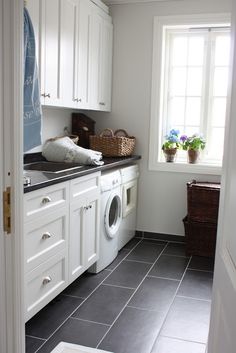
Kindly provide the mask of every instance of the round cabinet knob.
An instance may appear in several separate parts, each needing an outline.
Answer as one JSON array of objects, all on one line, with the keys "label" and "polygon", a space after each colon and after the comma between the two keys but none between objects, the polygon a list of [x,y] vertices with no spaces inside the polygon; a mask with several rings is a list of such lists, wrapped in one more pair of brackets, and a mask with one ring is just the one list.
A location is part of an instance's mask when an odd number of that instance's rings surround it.
[{"label": "round cabinet knob", "polygon": [[44,205],[49,203],[53,200],[48,196],[44,197],[42,200],[42,204]]},{"label": "round cabinet knob", "polygon": [[88,210],[88,206],[86,206],[85,205],[84,210]]},{"label": "round cabinet knob", "polygon": [[43,278],[42,284],[45,285],[51,282],[52,280],[53,279],[49,276],[45,276],[47,277]]},{"label": "round cabinet knob", "polygon": [[49,93],[44,96],[50,98],[50,93]]},{"label": "round cabinet knob", "polygon": [[82,99],[81,98],[76,101],[81,102],[82,102]]},{"label": "round cabinet knob", "polygon": [[106,105],[105,102],[99,102],[99,105],[105,106]]},{"label": "round cabinet knob", "polygon": [[89,205],[90,210],[92,207],[92,205]]},{"label": "round cabinet knob", "polygon": [[44,240],[48,239],[52,237],[52,234],[50,232],[46,232],[42,235],[42,239]]},{"label": "round cabinet knob", "polygon": [[46,94],[44,93],[41,94],[42,97],[46,97]]}]

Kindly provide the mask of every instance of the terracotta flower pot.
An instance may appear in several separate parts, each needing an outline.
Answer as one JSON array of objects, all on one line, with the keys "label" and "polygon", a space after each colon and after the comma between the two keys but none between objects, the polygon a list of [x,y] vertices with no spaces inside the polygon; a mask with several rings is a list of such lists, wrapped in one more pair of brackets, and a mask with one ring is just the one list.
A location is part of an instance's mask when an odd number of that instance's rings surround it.
[{"label": "terracotta flower pot", "polygon": [[175,160],[177,151],[177,148],[174,148],[170,149],[164,149],[163,151],[166,161],[167,162],[171,162],[172,164]]},{"label": "terracotta flower pot", "polygon": [[199,158],[200,154],[200,150],[194,150],[190,149],[186,152],[188,152],[188,163],[194,164],[198,163]]}]

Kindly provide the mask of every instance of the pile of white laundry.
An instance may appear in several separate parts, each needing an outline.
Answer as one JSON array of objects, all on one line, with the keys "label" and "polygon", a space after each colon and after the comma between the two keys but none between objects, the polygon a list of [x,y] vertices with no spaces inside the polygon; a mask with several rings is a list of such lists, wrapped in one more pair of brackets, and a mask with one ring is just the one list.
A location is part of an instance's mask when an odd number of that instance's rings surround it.
[{"label": "pile of white laundry", "polygon": [[55,162],[70,162],[87,165],[103,165],[104,163],[102,160],[102,153],[97,151],[92,150],[83,148],[77,145],[68,137],[64,137],[60,138],[50,139],[45,142],[42,150],[42,154],[48,161]]}]

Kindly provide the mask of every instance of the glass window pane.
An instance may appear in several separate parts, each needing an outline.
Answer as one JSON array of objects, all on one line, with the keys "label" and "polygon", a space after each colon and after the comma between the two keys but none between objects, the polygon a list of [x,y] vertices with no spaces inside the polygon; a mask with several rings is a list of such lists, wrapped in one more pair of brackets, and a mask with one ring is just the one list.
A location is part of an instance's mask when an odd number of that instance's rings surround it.
[{"label": "glass window pane", "polygon": [[200,127],[192,127],[186,126],[185,131],[184,133],[188,136],[192,136],[193,134],[198,133],[199,135],[200,131]]},{"label": "glass window pane", "polygon": [[202,36],[195,36],[189,38],[189,48],[188,65],[196,65],[200,66],[203,65],[204,57],[204,37]]},{"label": "glass window pane", "polygon": [[225,65],[225,66],[229,65],[230,46],[230,36],[222,35],[216,37],[215,50],[215,65],[218,66]]},{"label": "glass window pane", "polygon": [[172,64],[174,66],[185,66],[187,63],[187,37],[185,36],[178,36],[173,39]]},{"label": "glass window pane", "polygon": [[172,69],[171,86],[171,95],[176,96],[181,96],[185,95],[186,87],[186,69],[184,68],[174,68]]},{"label": "glass window pane", "polygon": [[187,87],[187,95],[192,96],[200,96],[202,92],[202,68],[189,68],[188,72]]},{"label": "glass window pane", "polygon": [[170,124],[171,126],[182,125],[184,124],[185,106],[185,98],[174,98],[170,100],[169,105],[169,114]]},{"label": "glass window pane", "polygon": [[212,114],[212,124],[215,126],[224,127],[225,125],[226,109],[227,99],[225,98],[215,98],[213,99]]},{"label": "glass window pane", "polygon": [[186,109],[186,121],[187,125],[200,125],[201,111],[201,99],[199,98],[187,98]]},{"label": "glass window pane", "polygon": [[209,143],[211,143],[207,146],[209,153],[210,157],[214,159],[221,159],[223,155],[224,139],[224,128],[212,128],[211,133],[210,139]]},{"label": "glass window pane", "polygon": [[227,96],[228,82],[228,68],[215,68],[214,78],[213,91],[213,95],[216,96]]}]

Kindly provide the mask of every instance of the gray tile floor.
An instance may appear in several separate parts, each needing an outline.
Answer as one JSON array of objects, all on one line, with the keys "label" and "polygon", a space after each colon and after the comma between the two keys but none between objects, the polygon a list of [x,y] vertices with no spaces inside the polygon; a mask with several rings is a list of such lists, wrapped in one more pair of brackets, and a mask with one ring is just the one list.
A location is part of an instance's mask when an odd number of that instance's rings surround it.
[{"label": "gray tile floor", "polygon": [[197,257],[189,258],[185,256],[184,244],[135,238],[122,249],[114,262],[103,271],[97,275],[86,273],[76,280],[61,294],[50,303],[26,324],[26,353],[49,353],[61,341],[95,347],[116,353],[205,353],[208,332],[211,300],[211,291],[214,265],[211,259]]}]

